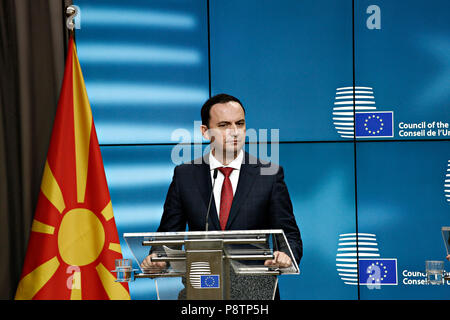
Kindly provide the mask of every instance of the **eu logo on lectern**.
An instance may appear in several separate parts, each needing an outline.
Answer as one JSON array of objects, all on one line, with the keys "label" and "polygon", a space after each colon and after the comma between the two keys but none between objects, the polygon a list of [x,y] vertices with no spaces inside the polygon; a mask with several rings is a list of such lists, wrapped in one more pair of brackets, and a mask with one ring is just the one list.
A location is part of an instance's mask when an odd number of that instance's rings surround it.
[{"label": "eu logo on lectern", "polygon": [[220,283],[219,279],[219,275],[203,275],[200,277],[201,283],[201,288],[218,288],[220,287],[219,283]]}]

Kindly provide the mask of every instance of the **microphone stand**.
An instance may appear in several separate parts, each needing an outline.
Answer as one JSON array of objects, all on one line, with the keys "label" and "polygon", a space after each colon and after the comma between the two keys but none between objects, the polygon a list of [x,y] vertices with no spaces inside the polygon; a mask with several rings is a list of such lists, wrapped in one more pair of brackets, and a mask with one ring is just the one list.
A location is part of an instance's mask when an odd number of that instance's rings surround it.
[{"label": "microphone stand", "polygon": [[209,214],[212,201],[214,190],[214,188],[216,180],[218,173],[218,168],[214,169],[213,178],[212,190],[211,191],[209,202],[207,210],[206,219],[206,224],[205,231],[208,231],[209,223]]}]

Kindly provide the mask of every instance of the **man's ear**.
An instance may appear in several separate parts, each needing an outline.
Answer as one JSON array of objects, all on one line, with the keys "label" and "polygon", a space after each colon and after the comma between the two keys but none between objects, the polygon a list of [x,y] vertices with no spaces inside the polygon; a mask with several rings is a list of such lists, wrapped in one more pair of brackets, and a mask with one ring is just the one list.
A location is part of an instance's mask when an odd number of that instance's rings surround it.
[{"label": "man's ear", "polygon": [[211,140],[211,138],[210,134],[208,130],[209,130],[207,126],[202,124],[200,127],[201,132],[203,137],[207,140]]}]

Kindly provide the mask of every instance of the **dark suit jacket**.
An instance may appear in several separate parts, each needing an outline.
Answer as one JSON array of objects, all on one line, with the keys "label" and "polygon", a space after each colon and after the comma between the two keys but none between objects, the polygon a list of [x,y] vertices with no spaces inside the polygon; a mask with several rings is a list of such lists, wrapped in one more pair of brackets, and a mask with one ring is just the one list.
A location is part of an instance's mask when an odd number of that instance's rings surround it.
[{"label": "dark suit jacket", "polygon": [[[276,166],[273,175],[261,175],[261,169],[270,167],[271,163],[264,163],[245,152],[237,187],[225,230],[250,230],[273,229],[283,229],[290,245],[296,260],[298,264],[302,256],[302,242],[299,229],[296,223],[290,198],[284,179],[284,173],[281,166]],[[186,222],[190,231],[205,231],[206,216],[212,185],[209,164],[203,159],[196,159],[190,163],[180,165],[175,168],[172,182],[169,188],[164,206],[164,210],[158,232],[186,231]],[[209,217],[209,230],[220,230],[219,221],[215,202],[213,197]]]}]

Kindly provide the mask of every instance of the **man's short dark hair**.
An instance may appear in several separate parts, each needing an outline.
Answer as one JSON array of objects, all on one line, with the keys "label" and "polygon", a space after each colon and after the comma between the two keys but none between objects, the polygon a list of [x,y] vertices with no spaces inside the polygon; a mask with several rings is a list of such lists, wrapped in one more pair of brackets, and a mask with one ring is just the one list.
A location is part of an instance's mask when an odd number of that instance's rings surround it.
[{"label": "man's short dark hair", "polygon": [[245,110],[243,105],[239,99],[233,96],[226,94],[222,93],[214,96],[208,99],[203,105],[201,109],[201,114],[202,124],[208,127],[209,128],[210,113],[210,109],[216,104],[221,103],[225,103],[233,101],[239,103],[241,106],[245,115]]}]

